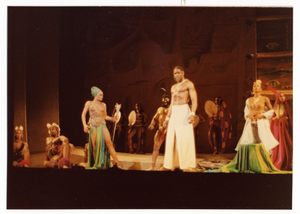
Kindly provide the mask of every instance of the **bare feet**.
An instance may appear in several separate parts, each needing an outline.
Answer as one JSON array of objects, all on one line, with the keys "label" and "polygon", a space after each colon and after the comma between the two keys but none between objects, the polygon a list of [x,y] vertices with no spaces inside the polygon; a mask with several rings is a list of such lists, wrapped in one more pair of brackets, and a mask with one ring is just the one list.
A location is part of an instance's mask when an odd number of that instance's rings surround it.
[{"label": "bare feet", "polygon": [[147,169],[145,170],[147,171],[156,171],[156,169],[155,164],[153,164]]},{"label": "bare feet", "polygon": [[186,169],[183,169],[183,172],[193,172],[197,171],[193,168],[190,167]]}]

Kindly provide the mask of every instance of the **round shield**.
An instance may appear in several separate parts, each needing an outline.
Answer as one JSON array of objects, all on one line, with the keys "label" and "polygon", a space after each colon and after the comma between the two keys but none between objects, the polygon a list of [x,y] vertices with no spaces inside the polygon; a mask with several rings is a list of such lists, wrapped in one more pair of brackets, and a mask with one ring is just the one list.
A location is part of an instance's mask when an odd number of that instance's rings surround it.
[{"label": "round shield", "polygon": [[217,113],[217,105],[215,105],[215,103],[210,100],[207,100],[205,103],[204,107],[205,111],[206,112],[208,116],[212,117],[213,115]]},{"label": "round shield", "polygon": [[134,125],[136,121],[136,113],[133,109],[133,111],[131,111],[128,117],[129,124]]},{"label": "round shield", "polygon": [[120,120],[121,116],[121,112],[119,111],[120,112],[116,112],[114,115],[115,118],[117,115],[117,120],[114,122],[118,123]]}]

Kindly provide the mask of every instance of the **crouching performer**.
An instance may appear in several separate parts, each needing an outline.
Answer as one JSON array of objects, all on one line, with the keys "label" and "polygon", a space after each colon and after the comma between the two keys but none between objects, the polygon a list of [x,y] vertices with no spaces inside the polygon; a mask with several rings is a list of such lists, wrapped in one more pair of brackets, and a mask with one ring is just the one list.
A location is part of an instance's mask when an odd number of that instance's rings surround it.
[{"label": "crouching performer", "polygon": [[48,132],[50,136],[46,138],[46,161],[44,161],[44,167],[51,168],[71,168],[72,166],[70,159],[71,159],[71,151],[75,149],[74,148],[73,144],[69,143],[69,139],[66,137],[62,135],[60,135],[60,127],[55,123],[51,124],[47,123]]},{"label": "crouching performer", "polygon": [[[115,118],[111,117],[107,115],[106,104],[102,102],[103,98],[103,92],[95,86],[91,88],[91,93],[94,98],[92,101],[88,101],[86,102],[81,116],[83,127],[85,133],[89,133],[89,137],[88,156],[88,160],[87,164],[86,169],[108,169],[110,166],[110,154],[118,167],[121,168],[121,166],[114,148],[111,139],[108,129],[107,129],[105,120],[115,121]],[[88,111],[90,116],[89,121],[89,126],[86,122],[86,115]]]},{"label": "crouching performer", "polygon": [[13,166],[18,167],[29,167],[30,163],[30,155],[29,148],[27,143],[23,141],[23,128],[21,125],[20,127],[16,126],[15,129],[15,138],[13,148],[14,153],[13,158]]}]

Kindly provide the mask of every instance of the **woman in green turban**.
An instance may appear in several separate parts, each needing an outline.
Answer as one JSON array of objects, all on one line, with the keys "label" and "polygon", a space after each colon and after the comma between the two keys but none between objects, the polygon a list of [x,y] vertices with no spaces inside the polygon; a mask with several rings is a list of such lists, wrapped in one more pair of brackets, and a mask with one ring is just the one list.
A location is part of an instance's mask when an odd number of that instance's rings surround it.
[{"label": "woman in green turban", "polygon": [[[109,132],[106,126],[106,120],[115,121],[115,118],[108,116],[106,109],[106,105],[103,101],[103,92],[95,86],[91,88],[91,93],[94,98],[92,101],[88,101],[86,102],[81,116],[83,127],[85,133],[89,133],[89,143],[88,158],[87,169],[106,169],[110,167],[110,154],[118,167],[121,167],[119,160],[118,160],[116,152],[113,146]],[[88,124],[86,122],[86,115],[88,111],[90,116]]]}]

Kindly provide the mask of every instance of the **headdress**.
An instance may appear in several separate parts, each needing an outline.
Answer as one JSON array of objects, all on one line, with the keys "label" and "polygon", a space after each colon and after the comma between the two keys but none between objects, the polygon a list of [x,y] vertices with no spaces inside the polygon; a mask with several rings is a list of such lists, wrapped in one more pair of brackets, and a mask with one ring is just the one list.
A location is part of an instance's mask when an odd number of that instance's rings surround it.
[{"label": "headdress", "polygon": [[15,128],[15,139],[16,137],[16,133],[19,131],[21,131],[22,135],[21,140],[23,137],[23,127],[21,126],[18,127],[17,125]]},{"label": "headdress", "polygon": [[60,136],[60,127],[55,123],[52,124],[52,125],[48,123],[47,122],[48,133],[51,134],[50,129],[53,125],[54,126],[57,127],[58,131],[58,136]]},{"label": "headdress", "polygon": [[101,91],[98,87],[94,86],[91,88],[91,93],[94,98],[100,91]]},{"label": "headdress", "polygon": [[18,127],[17,125],[15,128],[15,132],[19,131],[23,132],[23,127],[21,126]]},{"label": "headdress", "polygon": [[260,85],[261,87],[262,81],[258,79],[252,84],[256,83]]},{"label": "headdress", "polygon": [[167,97],[170,98],[170,97],[167,92],[166,89],[162,88],[159,88],[164,91],[164,93],[162,97],[163,98]]}]

